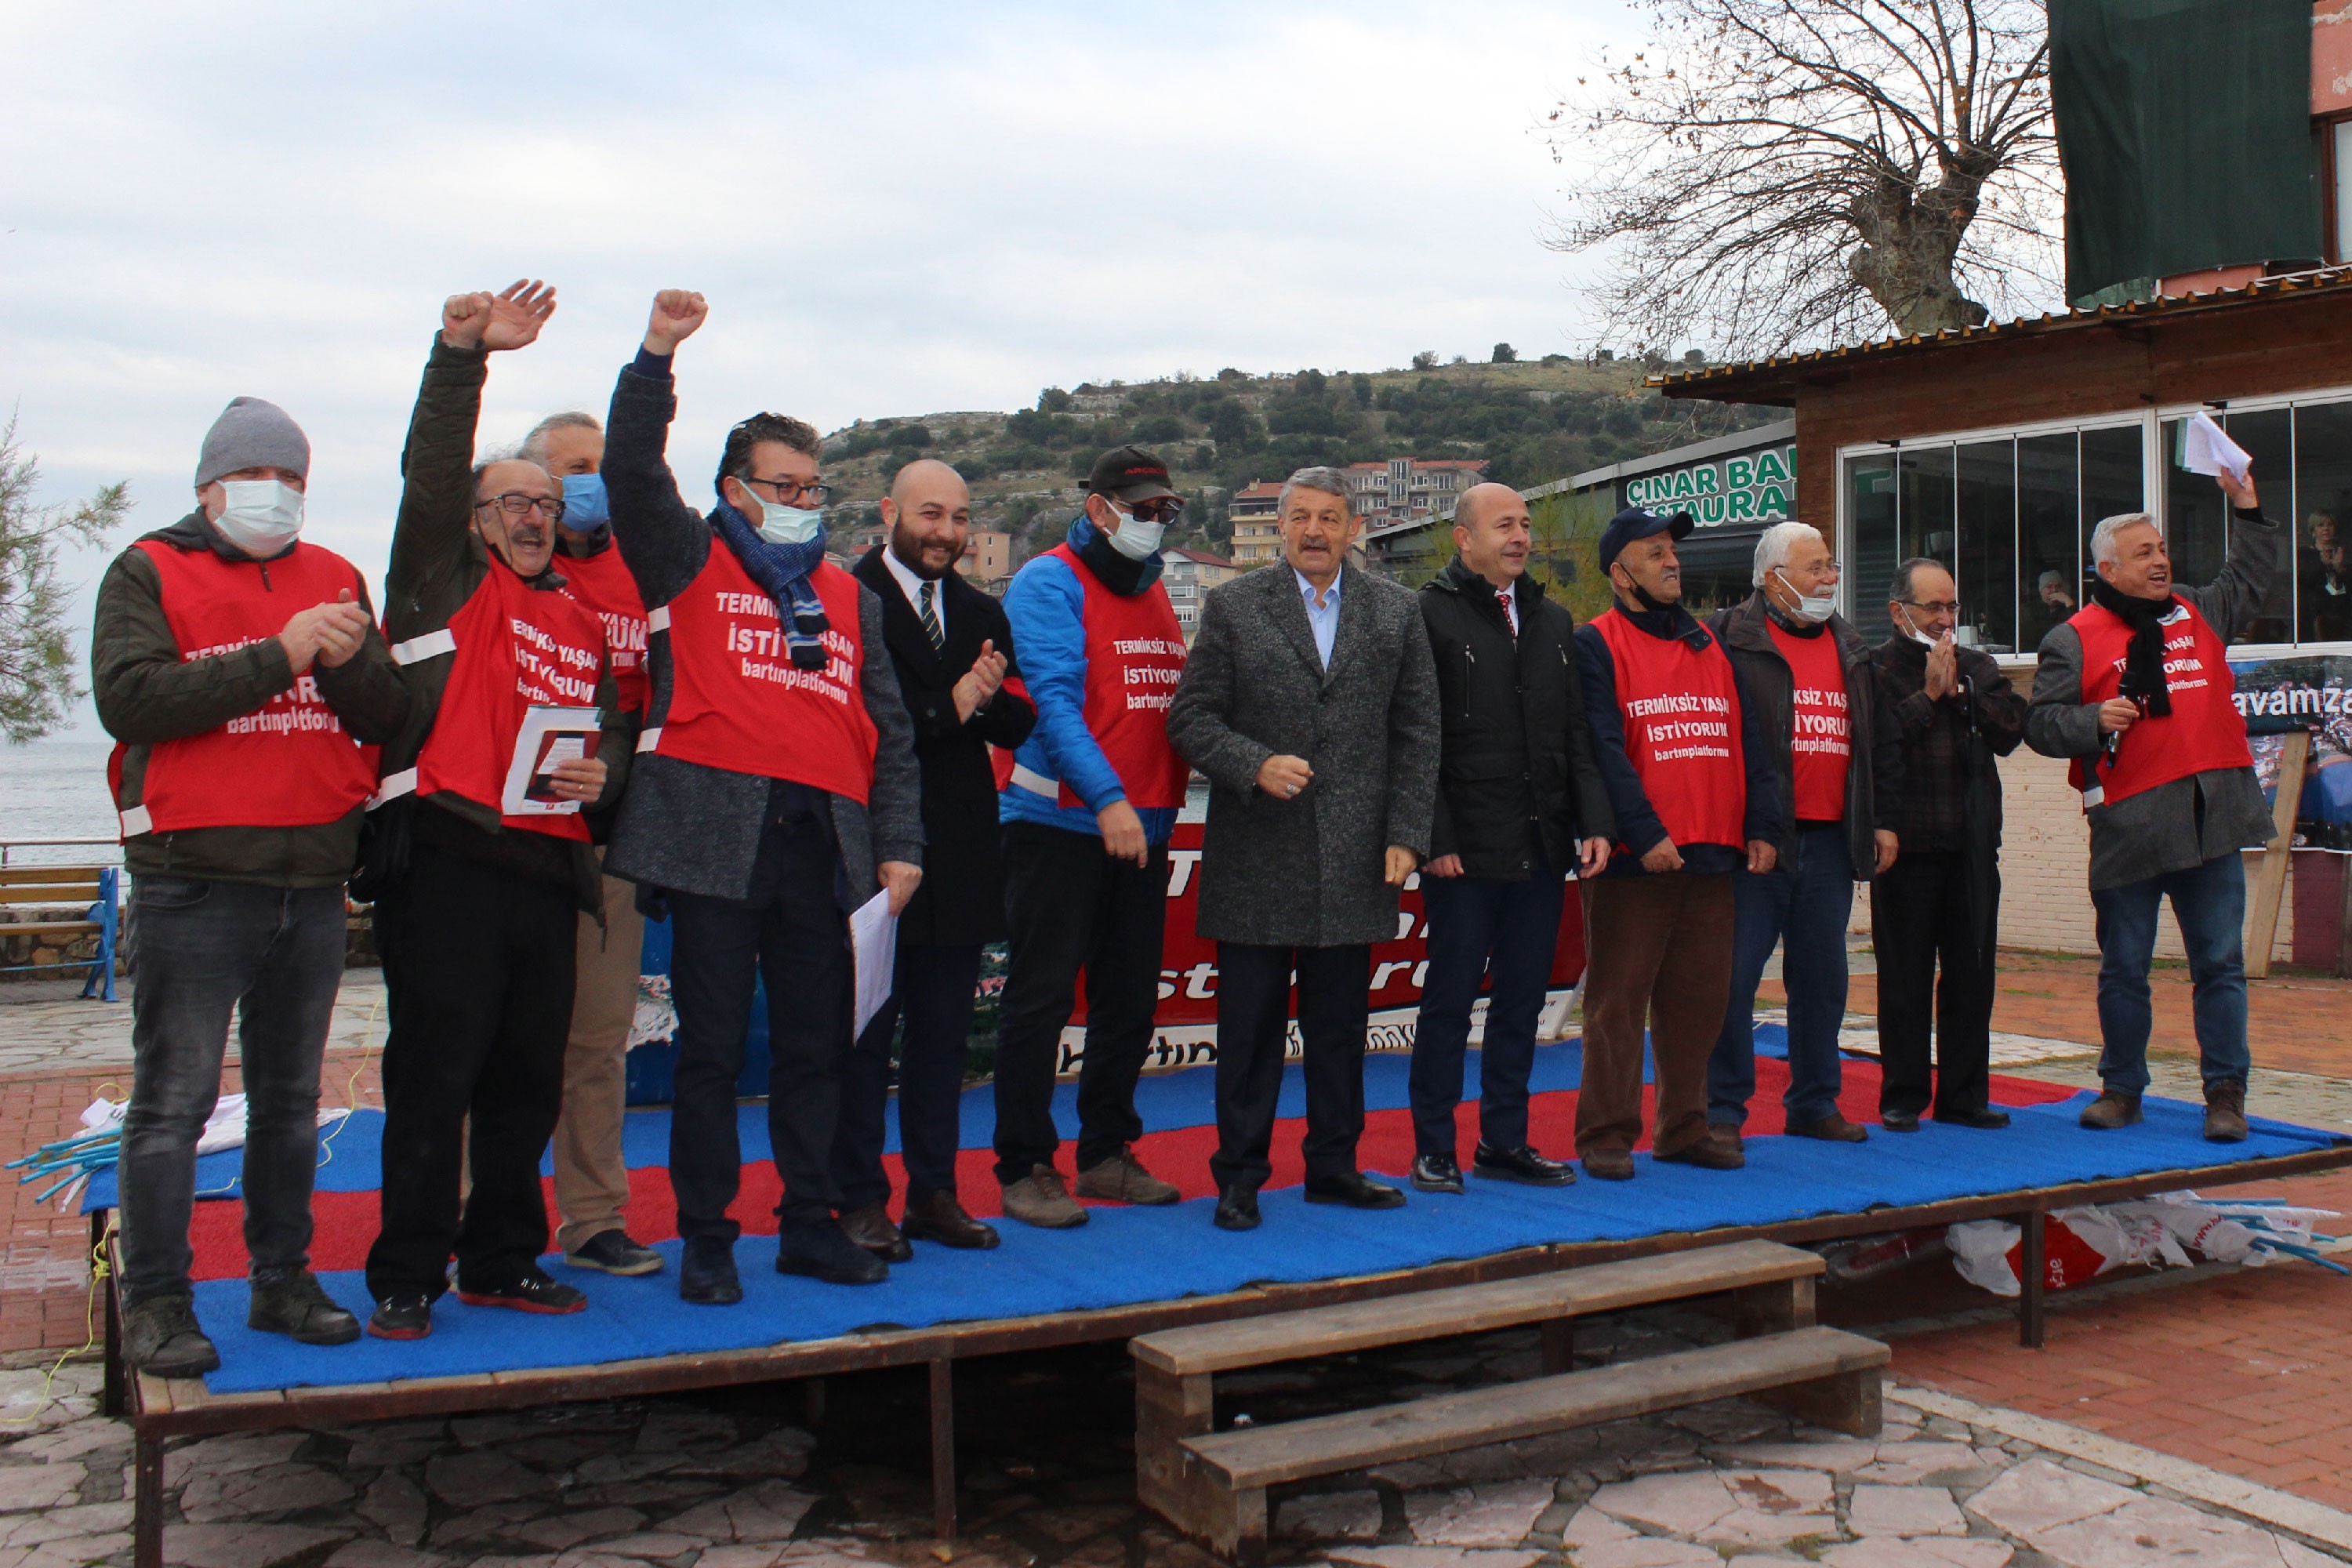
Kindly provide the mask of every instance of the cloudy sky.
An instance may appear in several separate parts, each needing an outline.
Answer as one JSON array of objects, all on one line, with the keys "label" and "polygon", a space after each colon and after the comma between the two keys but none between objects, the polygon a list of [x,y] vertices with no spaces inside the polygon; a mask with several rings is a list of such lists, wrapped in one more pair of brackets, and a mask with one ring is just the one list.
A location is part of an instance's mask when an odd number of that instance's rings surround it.
[{"label": "cloudy sky", "polygon": [[604,405],[656,287],[702,289],[713,316],[680,358],[679,468],[702,474],[727,424],[759,406],[793,411],[829,429],[861,416],[1024,405],[1044,384],[1216,369],[1383,368],[1423,348],[1479,354],[1498,339],[1533,353],[1583,346],[1574,279],[1585,265],[1540,245],[1562,177],[1538,127],[1601,46],[1632,37],[1637,22],[1620,0],[1181,4],[641,4],[196,6],[0,0],[0,395],[57,500],[128,478],[142,529],[180,516],[202,432],[232,394],[281,402],[313,439],[310,535],[381,574],[407,405],[445,294],[537,275],[558,284],[562,306],[538,346],[493,363],[481,439],[508,442],[550,408]]}]

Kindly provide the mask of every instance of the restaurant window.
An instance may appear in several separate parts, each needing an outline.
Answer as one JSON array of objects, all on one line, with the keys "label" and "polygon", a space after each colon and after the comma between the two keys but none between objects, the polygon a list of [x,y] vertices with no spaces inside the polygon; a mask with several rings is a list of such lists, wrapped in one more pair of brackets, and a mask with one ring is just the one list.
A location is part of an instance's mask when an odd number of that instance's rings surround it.
[{"label": "restaurant window", "polygon": [[[2352,404],[2304,405],[2294,410],[2295,486],[2293,516],[2297,532],[2294,551],[2296,624],[2300,641],[2352,640],[2352,570],[2347,570],[2347,547],[2352,547]],[[2255,475],[2270,516],[2282,520],[2290,515],[2264,488],[2266,477],[2258,467]]]}]

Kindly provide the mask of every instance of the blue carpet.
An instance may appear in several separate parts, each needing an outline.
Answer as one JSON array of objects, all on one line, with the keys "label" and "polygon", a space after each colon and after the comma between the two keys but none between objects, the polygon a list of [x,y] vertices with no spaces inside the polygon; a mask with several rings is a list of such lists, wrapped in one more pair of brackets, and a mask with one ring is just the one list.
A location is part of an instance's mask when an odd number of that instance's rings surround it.
[{"label": "blue carpet", "polygon": [[[1751,1138],[1744,1173],[1708,1173],[1638,1157],[1635,1182],[1543,1190],[1479,1184],[1466,1198],[1410,1193],[1404,1209],[1371,1214],[1306,1205],[1297,1188],[1263,1194],[1264,1227],[1237,1237],[1213,1229],[1207,1199],[1162,1209],[1097,1208],[1084,1229],[1049,1233],[1005,1223],[999,1250],[969,1254],[924,1246],[881,1287],[843,1289],[773,1273],[772,1242],[748,1238],[737,1247],[747,1300],[730,1310],[686,1306],[676,1297],[677,1243],[665,1244],[671,1272],[633,1280],[573,1273],[551,1258],[548,1267],[590,1293],[588,1311],[558,1319],[440,1302],[429,1339],[401,1344],[368,1339],[336,1349],[305,1347],[245,1328],[247,1289],[242,1279],[200,1282],[196,1310],[224,1357],[207,1386],[225,1393],[561,1366],[823,1339],[880,1324],[908,1327],[1108,1307],[1226,1291],[1257,1282],[1296,1282],[1419,1267],[1543,1243],[1614,1239],[1802,1218],[2180,1168],[2217,1167],[2329,1146],[2335,1135],[2257,1119],[2246,1143],[2219,1146],[2201,1140],[2201,1107],[2148,1099],[2142,1126],[2095,1135],[2075,1127],[2080,1096],[2017,1111],[2007,1132],[1977,1132],[1927,1123],[1913,1136],[1877,1135],[1858,1147],[1779,1137]],[[323,1276],[325,1287],[352,1311],[368,1311],[362,1277],[348,1271]]]}]

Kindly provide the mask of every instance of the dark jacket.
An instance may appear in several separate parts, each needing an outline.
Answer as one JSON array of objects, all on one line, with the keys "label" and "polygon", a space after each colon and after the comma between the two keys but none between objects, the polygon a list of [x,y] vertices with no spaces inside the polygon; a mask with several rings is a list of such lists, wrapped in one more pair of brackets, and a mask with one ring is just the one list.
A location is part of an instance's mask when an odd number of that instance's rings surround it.
[{"label": "dark jacket", "polygon": [[[296,680],[282,646],[273,637],[226,654],[184,662],[161,604],[162,577],[146,552],[131,547],[111,563],[99,589],[91,646],[93,691],[102,725],[125,749],[114,803],[120,811],[139,804],[152,745],[205,733],[261,708]],[[362,803],[334,823],[304,826],[221,826],[137,835],[124,841],[124,863],[134,876],[152,874],[296,889],[339,888],[352,869],[364,808]],[[310,665],[321,697],[349,731],[364,743],[382,743],[397,733],[409,709],[408,689],[382,637],[372,624],[360,649],[341,666]],[[228,562],[249,565],[268,590],[268,563],[255,562],[227,543],[198,510],[146,537],[184,552],[208,550]],[[282,622],[310,605],[288,603]],[[369,602],[363,576],[356,592],[363,607]]]},{"label": "dark jacket", "polygon": [[[446,626],[493,570],[488,552],[473,529],[474,450],[488,350],[451,348],[436,333],[402,455],[403,489],[385,583],[384,632],[394,648]],[[572,891],[583,911],[602,910],[601,880],[592,846],[540,833],[505,829],[494,807],[444,793],[424,799],[401,799],[382,809],[410,814],[414,837]],[[402,668],[413,698],[407,721],[382,756],[381,770],[387,776],[412,767],[440,718],[441,698],[456,658],[443,653],[414,660]],[[596,696],[603,729],[596,755],[607,766],[606,784],[589,812],[606,810],[621,796],[630,772],[635,723],[618,705],[608,658],[600,668]],[[534,591],[558,593],[563,588],[560,559],[529,584]]]},{"label": "dark jacket", "polygon": [[[731,900],[746,899],[772,793],[770,779],[654,754],[641,755],[604,862],[609,873],[646,886]],[[710,524],[683,500],[664,454],[677,401],[672,380],[631,369],[622,371],[611,403],[603,465],[616,540],[649,612],[667,605],[693,582],[719,544]],[[922,863],[924,845],[919,778],[912,749],[912,726],[886,645],[881,600],[863,584],[859,586],[860,690],[877,738],[868,802],[816,791],[837,842],[845,894],[853,909],[873,896],[880,862]],[[660,727],[668,710],[673,678],[668,632],[648,638],[652,692],[647,729]]]},{"label": "dark jacket", "polygon": [[[2202,772],[2089,810],[2090,854],[2088,886],[2095,892],[2185,869],[2270,840],[2272,810],[2252,766]],[[2175,596],[2192,604],[2226,643],[2243,634],[2285,565],[2288,532],[2252,510],[2233,510],[2229,557],[2221,576],[2201,588],[2175,587]],[[2066,759],[2090,756],[2101,749],[2096,706],[2082,701],[2083,651],[2080,635],[2071,624],[2061,624],[2043,637],[2026,727],[2026,742],[2040,754]]]},{"label": "dark jacket", "polygon": [[[1589,622],[1575,632],[1581,687],[1598,767],[1609,794],[1622,851],[1612,856],[1603,876],[1647,876],[1639,858],[1668,837],[1625,748],[1622,710],[1618,698],[1614,657],[1600,632]],[[1743,845],[1680,844],[1685,870],[1694,874],[1727,874],[1746,866],[1746,842],[1774,840],[1781,814],[1780,784],[1769,759],[1758,702],[1737,663],[1732,670],[1741,710],[1743,763],[1745,773]],[[1623,612],[1628,622],[1644,636],[1684,639],[1701,651],[1714,640],[1706,629],[1684,609]]]},{"label": "dark jacket", "polygon": [[[1894,826],[1904,854],[1965,849],[1966,763],[1970,722],[1996,757],[2009,755],[2021,742],[2028,704],[1990,656],[1974,647],[1955,647],[1960,689],[1943,699],[1930,699],[1926,693],[1927,647],[1899,634],[1873,650],[1871,657],[1885,709],[1892,712],[1903,752],[1903,773]],[[2001,829],[2001,796],[1996,773],[1990,795],[1991,840],[1998,845]]]},{"label": "dark jacket", "polygon": [[[1402,586],[1346,565],[1329,668],[1320,662],[1295,569],[1278,561],[1213,588],[1203,602],[1198,633],[1167,718],[1168,739],[1213,784],[1202,854],[1198,931],[1207,939],[1265,945],[1333,946],[1391,940],[1398,934],[1398,889],[1385,883],[1385,849],[1395,845],[1428,856],[1440,743],[1436,689],[1427,636],[1415,595]],[[1313,770],[1313,782],[1295,799],[1276,799],[1255,784],[1259,766],[1276,753],[1303,757]]]},{"label": "dark jacket", "polygon": [[1521,630],[1514,638],[1493,584],[1455,558],[1419,595],[1432,647],[1440,698],[1443,740],[1431,858],[1457,855],[1469,877],[1512,880],[1528,878],[1530,828],[1540,835],[1546,857],[1556,873],[1573,868],[1581,839],[1616,837],[1614,816],[1592,754],[1578,665],[1572,650],[1573,616],[1546,597],[1541,584],[1524,574],[1516,584],[1515,602]]},{"label": "dark jacket", "polygon": [[989,747],[1018,748],[1037,721],[1034,705],[1013,690],[1003,689],[968,721],[959,721],[952,692],[989,641],[1008,658],[1007,682],[1020,676],[1010,625],[1002,604],[950,571],[939,584],[947,646],[936,649],[903,589],[882,558],[887,544],[877,544],[857,563],[854,574],[880,599],[884,636],[914,731],[914,752],[920,774],[924,847],[924,878],[900,918],[898,941],[921,944],[977,944],[1002,940],[1006,933],[997,792]]},{"label": "dark jacket", "polygon": [[[1847,771],[1843,818],[1856,881],[1871,881],[1875,862],[1874,830],[1895,831],[1900,796],[1902,760],[1898,727],[1882,700],[1866,644],[1843,616],[1833,614],[1816,635],[1836,637],[1847,690],[1851,758]],[[1781,863],[1792,863],[1797,836],[1792,759],[1794,701],[1792,671],[1771,637],[1766,597],[1760,587],[1747,600],[1717,612],[1708,622],[1743,679],[1743,700],[1756,703],[1775,769],[1781,808],[1778,846]]]}]

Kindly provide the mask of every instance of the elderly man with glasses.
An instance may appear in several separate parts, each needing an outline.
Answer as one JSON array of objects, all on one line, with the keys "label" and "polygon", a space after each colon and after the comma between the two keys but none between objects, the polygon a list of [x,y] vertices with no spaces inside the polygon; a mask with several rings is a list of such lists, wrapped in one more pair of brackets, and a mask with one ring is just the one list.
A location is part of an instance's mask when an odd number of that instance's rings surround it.
[{"label": "elderly man with glasses", "polygon": [[2001,785],[1994,758],[2012,752],[2021,741],[2028,705],[1990,655],[1956,641],[1961,609],[1953,576],[1934,560],[1916,557],[1898,565],[1888,592],[1895,636],[1873,651],[1871,662],[1902,747],[1903,776],[1895,808],[1901,856],[1874,883],[1870,907],[1878,984],[1882,1124],[1888,1131],[1913,1131],[1931,1105],[1937,1122],[1980,1129],[2003,1128],[2010,1118],[1989,1105],[1989,1049],[2000,895],[1998,863],[2001,822]]},{"label": "elderly man with glasses", "polygon": [[616,540],[654,627],[651,698],[634,783],[614,831],[605,866],[667,907],[674,930],[672,991],[678,1024],[670,1167],[682,1240],[679,1295],[694,1304],[732,1305],[743,1296],[734,1259],[740,1169],[735,1097],[757,977],[765,979],[771,1054],[766,1120],[782,1189],[774,1268],[844,1286],[883,1281],[889,1268],[844,1234],[830,1165],[855,1014],[847,914],[886,889],[895,917],[919,884],[923,835],[911,723],[885,642],[881,603],[872,590],[825,560],[817,432],[797,418],[758,413],[728,433],[708,515],[685,503],[664,454],[676,405],[673,354],[708,315],[702,295],[671,289],[656,296],[639,353],[615,385],[603,468]]},{"label": "elderly man with glasses", "polygon": [[1843,1075],[1837,1040],[1847,995],[1846,931],[1855,884],[1885,871],[1896,860],[1895,810],[1902,759],[1893,723],[1882,715],[1866,643],[1835,609],[1840,569],[1822,534],[1810,525],[1788,521],[1767,528],[1756,546],[1753,595],[1716,614],[1708,624],[1759,710],[1782,805],[1775,859],[1769,869],[1735,873],[1734,974],[1725,1020],[1709,1063],[1709,1136],[1738,1150],[1755,1086],[1754,1003],[1764,968],[1776,946],[1782,946],[1790,1081],[1783,1100],[1788,1134],[1837,1142],[1862,1142],[1867,1131],[1838,1110]]}]

